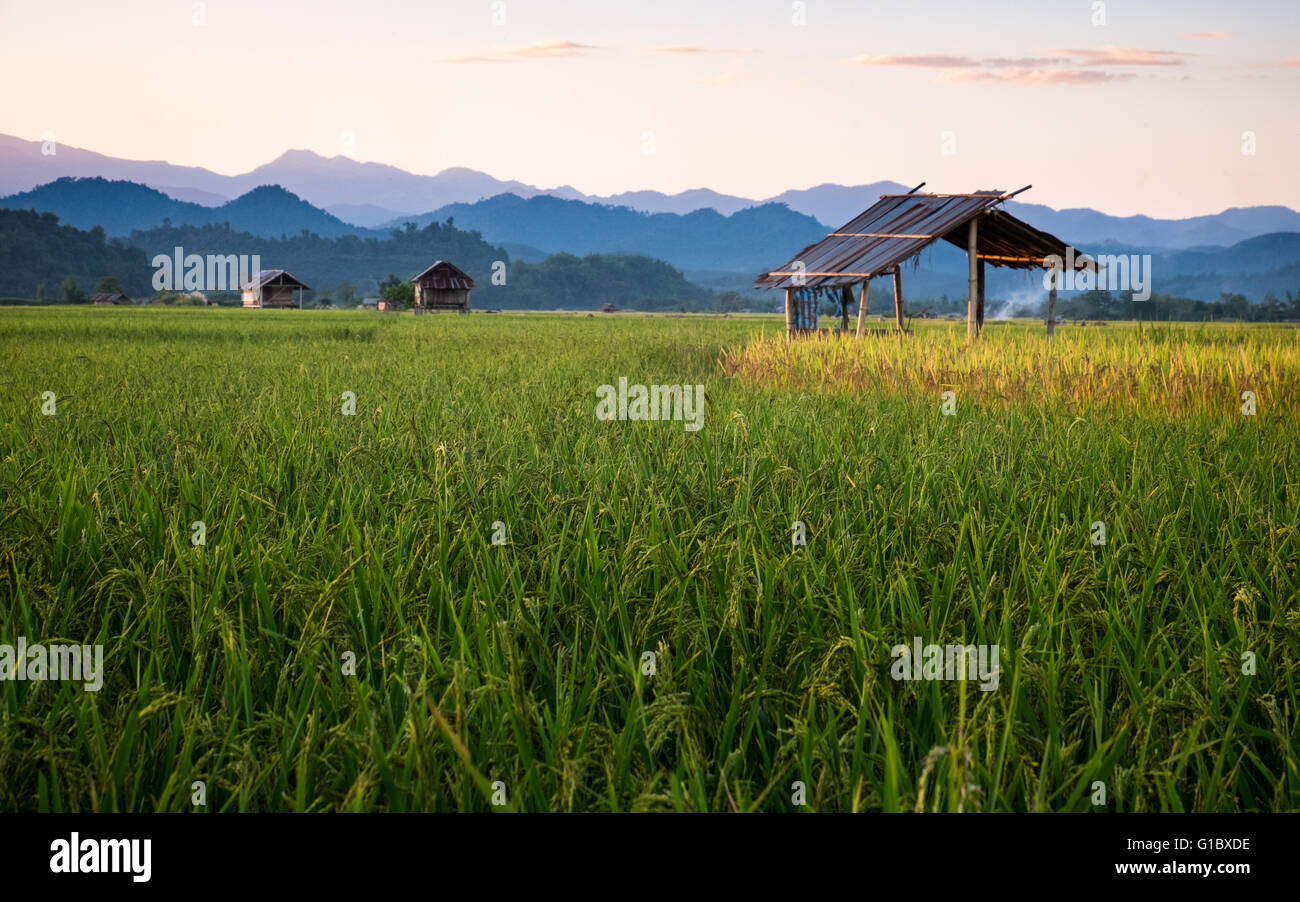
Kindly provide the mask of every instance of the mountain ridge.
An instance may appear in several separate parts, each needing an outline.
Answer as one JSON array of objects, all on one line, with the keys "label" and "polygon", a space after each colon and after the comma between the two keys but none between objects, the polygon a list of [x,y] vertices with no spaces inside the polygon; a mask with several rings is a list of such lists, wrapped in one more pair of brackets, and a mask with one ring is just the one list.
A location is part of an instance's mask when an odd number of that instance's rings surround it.
[{"label": "mountain ridge", "polygon": [[[43,143],[0,134],[0,196],[25,192],[65,175],[135,181],[187,202],[239,197],[259,185],[273,183],[350,224],[367,230],[401,218],[428,214],[450,204],[472,203],[508,193],[526,198],[541,195],[589,203],[623,205],[648,213],[689,213],[704,207],[725,215],[769,203],[785,203],[795,212],[812,217],[828,229],[842,225],[882,194],[907,190],[902,184],[888,180],[853,186],[825,183],[802,189],[791,189],[766,198],[746,198],[701,187],[672,194],[651,190],[628,191],[610,195],[588,195],[567,185],[546,189],[461,166],[448,167],[433,175],[415,174],[386,163],[357,161],[345,156],[325,157],[310,150],[292,149],[248,172],[227,176],[199,167],[181,166],[160,161],[125,160],[70,146],[57,146],[53,154],[43,154]],[[1252,236],[1279,231],[1300,231],[1300,212],[1280,205],[1229,208],[1216,213],[1178,219],[1144,216],[1116,216],[1089,208],[1056,209],[1046,205],[1009,200],[1008,210],[1077,245],[1113,242],[1176,249],[1206,244],[1225,246]]]}]

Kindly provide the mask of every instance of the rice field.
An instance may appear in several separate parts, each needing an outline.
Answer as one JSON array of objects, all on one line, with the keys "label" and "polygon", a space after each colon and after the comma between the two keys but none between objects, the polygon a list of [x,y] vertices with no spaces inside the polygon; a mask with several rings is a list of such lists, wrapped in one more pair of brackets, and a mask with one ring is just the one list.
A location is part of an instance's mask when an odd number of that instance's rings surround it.
[{"label": "rice field", "polygon": [[[1300,808],[1297,695],[1300,657],[1300,335],[1295,328],[1220,324],[1063,327],[1049,346],[1038,323],[994,323],[972,347],[961,324],[921,323],[911,339],[785,341],[776,318],[507,315],[463,317],[193,309],[0,309],[0,641],[103,645],[103,683],[0,680],[0,811],[1288,811]],[[597,388],[619,382],[705,386],[704,425],[596,419]],[[1000,675],[990,692],[971,680],[895,680],[893,648],[921,643],[998,646]]]}]

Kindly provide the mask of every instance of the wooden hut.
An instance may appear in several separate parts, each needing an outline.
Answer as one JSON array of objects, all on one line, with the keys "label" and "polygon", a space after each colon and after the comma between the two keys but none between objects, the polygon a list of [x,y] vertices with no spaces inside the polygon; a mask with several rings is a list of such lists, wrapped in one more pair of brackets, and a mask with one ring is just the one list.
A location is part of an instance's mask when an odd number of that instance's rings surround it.
[{"label": "wooden hut", "polygon": [[410,280],[414,285],[414,309],[417,314],[428,311],[452,310],[463,313],[470,313],[470,293],[474,286],[474,280],[450,262],[438,260]]},{"label": "wooden hut", "polygon": [[242,306],[246,308],[301,308],[303,296],[311,288],[284,270],[260,270],[257,275],[242,285]]},{"label": "wooden hut", "polygon": [[124,294],[118,293],[105,293],[101,292],[92,296],[91,303],[95,305],[131,305],[134,303],[132,299]]},{"label": "wooden hut", "polygon": [[[863,334],[870,280],[877,276],[893,276],[896,331],[904,332],[901,265],[941,238],[968,252],[968,294],[967,331],[970,338],[978,337],[984,321],[984,264],[1021,269],[1048,268],[1050,261],[1073,261],[1075,269],[1097,269],[1097,264],[1085,256],[1069,254],[1065,242],[1024,222],[1001,209],[1001,204],[1032,186],[1008,194],[998,190],[961,194],[917,194],[923,183],[905,194],[883,194],[876,203],[822,240],[803,249],[794,259],[756,278],[755,287],[784,289],[787,337],[816,329],[816,304],[827,297],[839,303],[842,329],[847,333],[854,286],[858,288],[857,336]],[[1060,270],[1053,269],[1048,299],[1049,336]]]}]

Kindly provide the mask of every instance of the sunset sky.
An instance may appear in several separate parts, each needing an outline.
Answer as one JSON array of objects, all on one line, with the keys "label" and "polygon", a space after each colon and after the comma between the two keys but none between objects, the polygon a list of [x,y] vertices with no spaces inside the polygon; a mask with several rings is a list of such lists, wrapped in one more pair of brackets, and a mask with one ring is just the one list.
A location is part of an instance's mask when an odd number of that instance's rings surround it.
[{"label": "sunset sky", "polygon": [[[203,166],[226,174],[244,172],[294,147],[388,163],[422,174],[462,165],[547,188],[565,183],[589,193],[704,187],[755,198],[826,182],[855,184],[885,179],[950,191],[1035,186],[1024,200],[1060,207],[1089,206],[1111,213],[1182,217],[1260,203],[1300,207],[1300,20],[1296,0],[1107,0],[1101,25],[1094,0],[900,2],[829,0],[657,0],[653,3],[461,0],[457,2],[272,2],[161,0],[1,2],[0,132],[34,140],[51,131],[60,143],[121,157]],[[1254,133],[1255,154],[1242,153],[1244,132]]]}]

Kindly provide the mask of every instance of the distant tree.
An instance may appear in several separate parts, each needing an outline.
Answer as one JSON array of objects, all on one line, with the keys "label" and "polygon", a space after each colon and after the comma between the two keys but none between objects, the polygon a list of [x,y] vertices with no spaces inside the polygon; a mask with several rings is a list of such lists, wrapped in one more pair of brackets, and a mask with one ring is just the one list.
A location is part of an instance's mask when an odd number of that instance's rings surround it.
[{"label": "distant tree", "polygon": [[397,305],[399,309],[405,309],[414,305],[414,285],[399,278],[391,273],[388,278],[380,283],[380,294],[384,299]]},{"label": "distant tree", "polygon": [[733,313],[748,309],[749,303],[738,291],[728,290],[716,294],[714,301],[714,310],[723,313]]},{"label": "distant tree", "polygon": [[1216,317],[1241,320],[1250,320],[1253,306],[1245,296],[1238,293],[1221,292],[1219,299],[1213,305]]},{"label": "distant tree", "polygon": [[353,306],[356,300],[356,295],[355,288],[351,282],[345,281],[335,287],[334,293],[338,301],[340,306],[347,307]]},{"label": "distant tree", "polygon": [[1282,319],[1282,307],[1276,295],[1272,291],[1268,291],[1265,296],[1264,300],[1259,312],[1264,321],[1274,322]]},{"label": "distant tree", "polygon": [[44,303],[46,299],[46,286],[44,281],[37,283],[35,297],[38,302]]},{"label": "distant tree", "polygon": [[76,278],[69,276],[62,281],[62,301],[65,303],[83,303],[86,299],[86,297],[79,287]]},{"label": "distant tree", "polygon": [[96,288],[96,293],[119,294],[124,293],[120,280],[114,276],[104,276],[99,279]]}]

